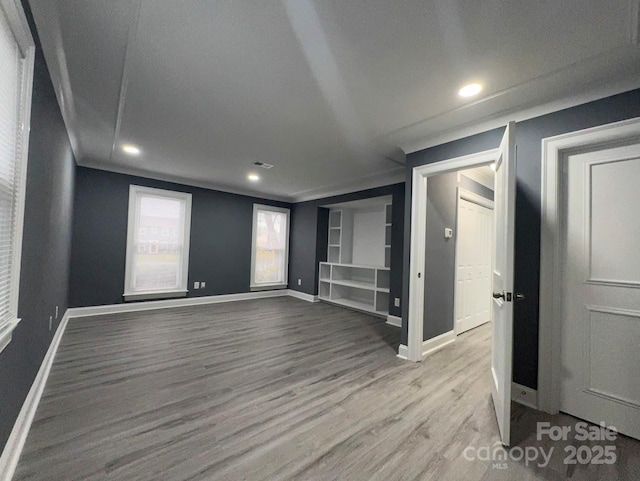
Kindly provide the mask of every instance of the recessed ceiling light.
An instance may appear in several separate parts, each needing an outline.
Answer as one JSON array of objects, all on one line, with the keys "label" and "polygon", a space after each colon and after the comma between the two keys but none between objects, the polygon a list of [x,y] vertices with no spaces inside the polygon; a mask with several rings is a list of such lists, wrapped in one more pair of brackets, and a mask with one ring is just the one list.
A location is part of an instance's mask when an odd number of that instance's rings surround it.
[{"label": "recessed ceiling light", "polygon": [[481,85],[477,83],[473,83],[463,86],[458,92],[460,96],[465,97],[470,97],[474,96],[478,94],[482,91],[482,85]]},{"label": "recessed ceiling light", "polygon": [[256,182],[260,180],[260,176],[254,173],[251,173],[247,175],[247,179],[252,182]]},{"label": "recessed ceiling light", "polygon": [[126,144],[122,146],[122,150],[126,153],[130,155],[139,155],[141,151],[140,150],[139,148],[133,145],[130,144]]}]

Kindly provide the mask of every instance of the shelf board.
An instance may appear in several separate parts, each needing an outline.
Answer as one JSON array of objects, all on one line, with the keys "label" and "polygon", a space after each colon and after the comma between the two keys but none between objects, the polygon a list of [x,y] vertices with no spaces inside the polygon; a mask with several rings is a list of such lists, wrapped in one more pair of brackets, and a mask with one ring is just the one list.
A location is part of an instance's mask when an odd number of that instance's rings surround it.
[{"label": "shelf board", "polygon": [[340,247],[340,244],[329,244],[329,247]]},{"label": "shelf board", "polygon": [[340,280],[332,279],[330,282],[333,284],[340,285],[368,290],[372,291],[377,290],[375,284],[358,281],[348,280]]},{"label": "shelf board", "polygon": [[325,262],[320,262],[323,264],[328,264],[336,266],[348,267],[359,268],[373,269],[384,270],[390,270],[390,268],[388,267],[377,265],[370,265],[352,264],[348,264],[336,262],[332,262],[329,261]]},{"label": "shelf board", "polygon": [[341,230],[341,227],[330,227],[331,230]]},{"label": "shelf board", "polygon": [[326,278],[319,278],[320,283],[321,282],[330,283],[331,281],[330,279]]},{"label": "shelf board", "polygon": [[391,245],[385,245],[385,248],[391,248]]},{"label": "shelf board", "polygon": [[[374,310],[374,306],[371,302],[371,304],[349,299],[324,299],[336,304],[344,306],[373,313],[377,313]],[[378,314],[382,314],[380,311]]]}]

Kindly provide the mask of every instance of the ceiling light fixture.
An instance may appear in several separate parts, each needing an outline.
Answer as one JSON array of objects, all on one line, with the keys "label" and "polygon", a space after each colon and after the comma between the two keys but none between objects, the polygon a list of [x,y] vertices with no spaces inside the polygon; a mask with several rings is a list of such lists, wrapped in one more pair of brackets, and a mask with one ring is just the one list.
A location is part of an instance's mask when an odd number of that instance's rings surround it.
[{"label": "ceiling light fixture", "polygon": [[122,150],[127,154],[136,156],[140,154],[140,152],[141,152],[139,148],[135,146],[130,144],[127,144],[122,146]]},{"label": "ceiling light fixture", "polygon": [[254,173],[251,173],[247,175],[247,179],[252,182],[256,182],[260,180],[260,176]]},{"label": "ceiling light fixture", "polygon": [[473,83],[463,86],[458,92],[458,94],[462,97],[470,97],[474,96],[478,94],[482,91],[482,85],[481,85],[477,83]]}]

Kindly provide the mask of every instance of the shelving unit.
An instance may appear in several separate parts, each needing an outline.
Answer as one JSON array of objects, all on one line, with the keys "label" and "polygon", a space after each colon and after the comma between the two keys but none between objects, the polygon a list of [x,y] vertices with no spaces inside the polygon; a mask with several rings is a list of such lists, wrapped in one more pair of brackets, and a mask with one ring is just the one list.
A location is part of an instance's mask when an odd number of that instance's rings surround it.
[{"label": "shelving unit", "polygon": [[364,266],[348,264],[320,262],[319,299],[343,306],[383,316],[388,315],[389,295],[389,268]]},{"label": "shelving unit", "polygon": [[319,272],[319,298],[324,301],[382,316],[387,316],[389,307],[391,234],[392,206],[390,197],[382,197],[330,206],[328,232],[327,262],[321,262]]}]

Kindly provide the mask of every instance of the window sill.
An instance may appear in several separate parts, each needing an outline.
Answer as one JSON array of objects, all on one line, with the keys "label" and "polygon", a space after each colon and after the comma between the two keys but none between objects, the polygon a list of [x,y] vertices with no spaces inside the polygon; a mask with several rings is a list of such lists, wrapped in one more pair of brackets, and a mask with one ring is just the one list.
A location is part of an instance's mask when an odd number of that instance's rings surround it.
[{"label": "window sill", "polygon": [[188,290],[173,290],[171,291],[143,292],[139,293],[124,293],[123,295],[125,302],[133,301],[150,300],[156,300],[165,299],[186,297],[188,293]]},{"label": "window sill", "polygon": [[16,318],[9,321],[0,328],[0,354],[4,349],[10,342],[12,338],[12,332],[17,326],[21,319]]},{"label": "window sill", "polygon": [[261,291],[272,290],[285,289],[289,286],[286,284],[271,284],[269,285],[251,285],[250,287],[250,291],[254,292],[255,291]]}]

